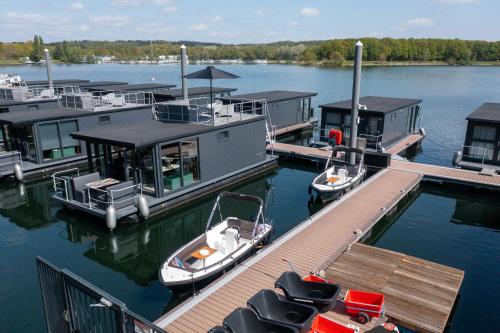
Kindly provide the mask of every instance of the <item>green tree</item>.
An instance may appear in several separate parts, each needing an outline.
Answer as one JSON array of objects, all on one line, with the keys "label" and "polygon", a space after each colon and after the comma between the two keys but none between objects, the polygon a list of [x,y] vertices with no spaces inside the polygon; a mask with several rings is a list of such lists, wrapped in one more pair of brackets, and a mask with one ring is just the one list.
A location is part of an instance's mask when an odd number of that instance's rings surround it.
[{"label": "green tree", "polygon": [[43,57],[44,46],[42,37],[38,35],[35,35],[34,38],[33,43],[33,47],[32,51],[31,56],[30,55],[31,60],[37,62],[44,58]]}]

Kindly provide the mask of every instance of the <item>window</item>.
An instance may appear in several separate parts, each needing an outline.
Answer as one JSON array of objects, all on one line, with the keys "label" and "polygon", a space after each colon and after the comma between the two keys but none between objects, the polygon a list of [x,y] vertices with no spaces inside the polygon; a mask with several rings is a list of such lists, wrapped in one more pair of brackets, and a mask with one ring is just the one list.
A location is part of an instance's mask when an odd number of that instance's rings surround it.
[{"label": "window", "polygon": [[163,178],[165,192],[176,190],[182,187],[187,186],[199,180],[200,180],[198,155],[198,141],[194,139],[192,140],[188,140],[178,143],[168,144],[161,147],[162,174]]},{"label": "window", "polygon": [[6,147],[9,151],[17,151],[21,152],[22,156],[28,159],[35,160],[36,156],[36,152],[34,139],[33,132],[33,127],[30,125],[22,125],[20,126],[17,125],[13,126],[9,126],[7,131],[4,134],[5,139]]},{"label": "window", "polygon": [[39,124],[39,130],[43,160],[54,160],[66,157],[69,157],[77,155],[81,153],[79,141],[72,138],[69,134],[78,131],[77,120],[67,121]]},{"label": "window", "polygon": [[229,131],[227,130],[223,131],[221,131],[217,133],[217,141],[220,142],[224,142],[228,140],[229,138]]},{"label": "window", "polygon": [[473,132],[473,137],[468,155],[473,158],[477,158],[481,159],[492,160],[494,152],[495,146],[496,132],[496,128],[492,127],[482,126],[475,125]]},{"label": "window", "polygon": [[108,115],[103,115],[105,116],[100,116],[99,119],[99,124],[106,124],[111,122],[110,116]]},{"label": "window", "polygon": [[5,113],[9,112],[9,111],[8,107],[1,107],[0,109],[0,113]]},{"label": "window", "polygon": [[181,144],[182,168],[183,174],[182,178],[183,180],[183,186],[186,186],[200,179],[199,175],[198,160],[198,144],[197,140],[182,141]]}]

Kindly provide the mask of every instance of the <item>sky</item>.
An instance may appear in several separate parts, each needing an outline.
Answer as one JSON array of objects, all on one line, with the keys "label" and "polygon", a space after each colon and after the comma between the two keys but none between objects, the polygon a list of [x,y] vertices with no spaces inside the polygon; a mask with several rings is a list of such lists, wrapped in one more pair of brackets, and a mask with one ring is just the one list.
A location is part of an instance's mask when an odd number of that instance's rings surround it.
[{"label": "sky", "polygon": [[50,0],[0,0],[0,42],[32,40],[34,34],[40,34],[46,42],[66,40],[165,40],[174,41],[183,40],[226,43],[260,43],[287,40],[295,41],[366,37],[437,38],[454,38],[488,40],[500,40],[500,1],[496,0],[327,0],[209,0],[76,0],[72,1]]}]

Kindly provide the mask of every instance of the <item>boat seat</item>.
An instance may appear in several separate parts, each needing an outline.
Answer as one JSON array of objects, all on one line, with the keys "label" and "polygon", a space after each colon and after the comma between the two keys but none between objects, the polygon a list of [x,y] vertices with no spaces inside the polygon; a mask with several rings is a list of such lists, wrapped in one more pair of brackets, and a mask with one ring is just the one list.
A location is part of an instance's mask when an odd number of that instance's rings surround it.
[{"label": "boat seat", "polygon": [[339,168],[337,172],[337,175],[340,181],[343,182],[345,181],[347,177],[347,173],[348,173],[346,168]]},{"label": "boat seat", "polygon": [[[236,229],[240,232],[240,237],[246,239],[252,239],[253,231],[255,227],[255,222],[252,222],[243,220],[236,218],[228,218],[227,225],[228,227],[221,231],[221,234],[226,232],[226,230],[230,228]],[[237,228],[232,228],[235,227]]]},{"label": "boat seat", "polygon": [[71,184],[73,193],[73,198],[77,201],[83,203],[88,203],[88,189],[86,184],[96,181],[100,180],[100,174],[97,172],[89,174],[72,178]]},{"label": "boat seat", "polygon": [[[106,190],[107,192],[105,201],[110,203],[113,198],[113,205],[116,210],[120,209],[134,204],[134,200],[133,200],[136,195],[136,188],[134,185],[133,181],[127,181],[118,184],[107,187]],[[111,191],[113,192],[111,196]]]}]

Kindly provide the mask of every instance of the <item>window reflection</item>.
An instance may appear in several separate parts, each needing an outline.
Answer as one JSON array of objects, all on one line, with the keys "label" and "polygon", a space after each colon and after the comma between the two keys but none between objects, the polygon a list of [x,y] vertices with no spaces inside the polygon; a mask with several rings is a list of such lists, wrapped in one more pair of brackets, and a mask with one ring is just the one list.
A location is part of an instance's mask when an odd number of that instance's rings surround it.
[{"label": "window reflection", "polygon": [[187,186],[200,179],[199,175],[198,158],[198,144],[197,140],[189,140],[161,146],[161,154],[162,174],[165,192],[173,191],[182,187]]}]

